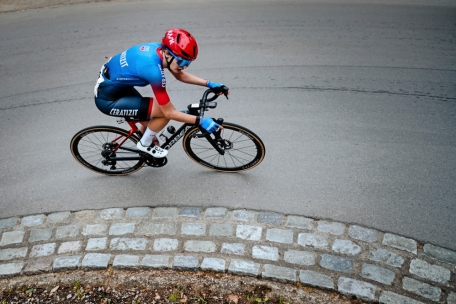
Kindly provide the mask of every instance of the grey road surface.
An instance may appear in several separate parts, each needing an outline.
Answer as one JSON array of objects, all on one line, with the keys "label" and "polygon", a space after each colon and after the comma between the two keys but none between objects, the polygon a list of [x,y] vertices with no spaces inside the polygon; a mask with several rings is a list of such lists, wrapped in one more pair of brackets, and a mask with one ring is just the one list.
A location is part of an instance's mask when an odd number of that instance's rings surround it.
[{"label": "grey road surface", "polygon": [[[126,1],[84,4],[0,14],[0,218],[58,211],[138,206],[222,206],[232,209],[243,208],[274,211],[357,224],[409,237],[455,250],[456,244],[456,3],[449,1],[264,1]],[[168,27],[182,27],[194,34],[200,46],[199,58],[187,70],[206,79],[224,83],[232,89],[229,101],[219,99],[219,107],[207,114],[246,126],[262,138],[267,148],[266,158],[259,167],[241,174],[226,174],[214,172],[199,166],[188,158],[179,144],[169,152],[168,165],[159,169],[145,168],[130,176],[116,178],[99,175],[82,167],[72,157],[68,146],[74,133],[85,127],[103,124],[116,125],[115,119],[101,114],[93,103],[93,88],[99,68],[105,59],[135,44],[159,40]],[[199,99],[205,89],[179,83],[166,71],[169,95],[177,108],[183,108]],[[140,90],[150,95],[150,88]]]}]

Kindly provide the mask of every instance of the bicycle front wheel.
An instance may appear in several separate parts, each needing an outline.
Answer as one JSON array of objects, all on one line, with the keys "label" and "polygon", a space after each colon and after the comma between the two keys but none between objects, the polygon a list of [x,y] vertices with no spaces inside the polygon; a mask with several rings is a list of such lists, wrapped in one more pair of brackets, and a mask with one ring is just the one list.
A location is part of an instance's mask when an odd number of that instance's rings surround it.
[{"label": "bicycle front wheel", "polygon": [[221,132],[222,144],[225,148],[225,152],[223,156],[210,144],[206,138],[196,136],[202,132],[196,126],[187,132],[183,139],[183,146],[185,151],[189,157],[202,166],[218,171],[229,172],[238,172],[252,169],[261,163],[265,156],[265,146],[259,137],[251,131],[241,126],[230,123],[223,123],[223,129]]},{"label": "bicycle front wheel", "polygon": [[[123,129],[109,126],[94,126],[79,131],[71,140],[70,148],[73,156],[80,164],[95,172],[107,175],[125,175],[133,173],[141,169],[145,162],[140,156],[138,151],[137,153],[128,149],[136,149],[136,145],[139,140],[135,135],[128,137],[129,133]],[[126,142],[122,143],[126,138]],[[115,160],[110,159],[115,157]],[[115,152],[113,150],[117,148]]]}]

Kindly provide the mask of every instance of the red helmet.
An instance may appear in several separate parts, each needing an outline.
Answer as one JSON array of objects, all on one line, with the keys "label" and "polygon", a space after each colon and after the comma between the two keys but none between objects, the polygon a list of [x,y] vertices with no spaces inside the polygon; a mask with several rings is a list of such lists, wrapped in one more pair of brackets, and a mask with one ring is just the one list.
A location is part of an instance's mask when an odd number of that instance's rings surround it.
[{"label": "red helmet", "polygon": [[185,30],[176,28],[172,28],[167,30],[164,37],[162,39],[162,46],[166,48],[170,51],[175,55],[182,58],[193,61],[197,58],[198,50],[197,42],[194,37],[190,33]]}]

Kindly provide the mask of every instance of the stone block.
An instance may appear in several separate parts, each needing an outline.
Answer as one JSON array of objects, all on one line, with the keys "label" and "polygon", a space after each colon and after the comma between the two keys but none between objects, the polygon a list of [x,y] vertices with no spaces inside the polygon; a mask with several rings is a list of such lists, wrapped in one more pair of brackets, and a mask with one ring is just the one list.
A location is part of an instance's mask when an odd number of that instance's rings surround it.
[{"label": "stone block", "polygon": [[24,267],[25,263],[21,262],[17,262],[19,263],[13,263],[1,264],[0,271],[0,278],[14,276],[20,274],[20,273]]},{"label": "stone block", "polygon": [[148,207],[134,207],[132,208],[128,208],[126,212],[126,217],[129,218],[149,218],[151,214],[151,209]]},{"label": "stone block", "polygon": [[370,251],[370,254],[369,259],[373,261],[382,262],[386,264],[397,268],[401,268],[404,262],[404,258],[394,253],[390,252],[385,249],[384,249],[378,248],[380,249],[374,249]]},{"label": "stone block", "polygon": [[110,228],[109,231],[109,235],[124,235],[133,233],[135,228],[135,223],[113,223]]},{"label": "stone block", "polygon": [[174,269],[183,270],[191,270],[195,271],[199,268],[198,267],[199,262],[197,257],[191,256],[175,256],[174,258],[173,267]]},{"label": "stone block", "polygon": [[235,259],[231,259],[231,262],[227,272],[240,275],[257,276],[259,273],[260,264],[249,261],[239,260]]},{"label": "stone block", "polygon": [[183,222],[181,228],[181,234],[184,235],[190,235],[201,236],[206,234],[206,224],[204,223],[189,223]]},{"label": "stone block", "polygon": [[12,218],[2,219],[0,221],[0,229],[4,229],[11,228],[17,225],[19,218],[17,217],[10,217]]},{"label": "stone block", "polygon": [[98,235],[98,236],[102,235],[106,235],[107,231],[107,225],[105,224],[89,224],[91,225],[86,225],[83,229],[82,233],[81,234],[85,236],[94,235]]},{"label": "stone block", "polygon": [[324,268],[340,272],[349,273],[353,273],[354,262],[352,259],[335,256],[326,254],[322,254],[321,257],[320,266]]},{"label": "stone block", "polygon": [[120,208],[108,208],[110,209],[105,209],[100,212],[100,217],[104,220],[115,220],[122,219],[124,215],[124,209]]},{"label": "stone block", "polygon": [[33,246],[29,255],[30,258],[37,257],[48,256],[54,254],[56,246],[56,243],[47,243],[49,244],[45,244],[37,245]]},{"label": "stone block", "polygon": [[361,247],[359,246],[355,243],[349,240],[344,240],[336,239],[332,247],[333,251],[341,254],[352,255],[358,255],[361,251]]},{"label": "stone block", "polygon": [[29,227],[38,226],[43,224],[45,219],[45,215],[43,214],[38,214],[40,215],[35,215],[23,217],[21,222],[21,226],[24,227]]},{"label": "stone block", "polygon": [[447,298],[447,300],[446,304],[456,304],[456,292],[450,292]]},{"label": "stone block", "polygon": [[300,273],[299,278],[301,283],[306,284],[313,286],[330,289],[334,289],[334,282],[332,278],[331,277],[321,273],[313,271],[307,270],[301,270]]},{"label": "stone block", "polygon": [[0,249],[0,261],[13,260],[11,259],[25,258],[27,254],[28,250],[28,248],[26,247],[22,247],[20,248],[14,248]]},{"label": "stone block", "polygon": [[260,212],[258,215],[257,221],[260,223],[268,224],[273,225],[279,225],[282,223],[282,219],[283,217],[281,214],[272,212]]},{"label": "stone block", "polygon": [[429,244],[425,244],[423,249],[425,254],[430,257],[437,260],[441,261],[441,262],[453,265],[456,265],[456,252]]},{"label": "stone block", "polygon": [[56,236],[55,234],[56,239],[72,238],[77,236],[79,233],[79,227],[75,225],[69,225],[65,226],[61,226],[57,227],[56,232]]},{"label": "stone block", "polygon": [[104,238],[90,238],[88,241],[86,248],[87,251],[94,250],[102,250],[106,249],[107,241],[107,237],[102,237]]},{"label": "stone block", "polygon": [[228,209],[220,207],[215,207],[217,208],[208,208],[206,209],[204,217],[207,218],[213,218],[226,219],[228,215]]},{"label": "stone block", "polygon": [[295,264],[308,266],[316,264],[315,263],[315,253],[311,252],[293,250],[289,250],[285,252],[284,257],[285,262]]},{"label": "stone block", "polygon": [[210,241],[203,241],[189,240],[184,243],[184,250],[188,252],[199,252],[212,253],[216,251],[216,246],[214,242]]},{"label": "stone block", "polygon": [[201,215],[201,208],[193,207],[184,207],[179,210],[178,216],[181,217],[199,218]]},{"label": "stone block", "polygon": [[52,228],[49,228],[45,229],[35,229],[30,231],[29,243],[30,242],[45,241],[50,240],[52,236],[53,230]]},{"label": "stone block", "polygon": [[386,233],[383,240],[382,244],[387,246],[417,254],[417,244],[415,240],[410,239],[395,235]]},{"label": "stone block", "polygon": [[77,255],[75,256],[69,256],[57,257],[54,261],[53,266],[53,270],[55,271],[72,270],[77,268],[80,260],[82,256]]},{"label": "stone block", "polygon": [[236,237],[239,238],[247,240],[255,241],[259,241],[261,239],[262,231],[262,227],[257,226],[243,225],[238,225],[236,229]]},{"label": "stone block", "polygon": [[376,265],[363,263],[362,266],[361,275],[362,277],[376,281],[386,285],[391,285],[394,280],[395,276],[394,272],[388,269],[380,267]]},{"label": "stone block", "polygon": [[72,252],[79,252],[81,249],[81,241],[72,241],[68,242],[65,242],[61,244],[58,250],[58,254],[62,254]]},{"label": "stone block", "polygon": [[264,266],[264,270],[262,273],[262,277],[264,278],[268,278],[276,280],[283,282],[289,282],[293,283],[296,282],[296,270],[295,270],[291,268],[283,267],[267,264],[265,265]]},{"label": "stone block", "polygon": [[417,259],[413,259],[410,264],[410,268],[409,272],[425,279],[429,280],[443,284],[448,284],[451,276],[450,270],[440,266],[431,264],[423,260]]},{"label": "stone block", "polygon": [[232,220],[235,221],[249,222],[253,222],[255,218],[255,213],[250,211],[242,210],[234,210],[232,213]]},{"label": "stone block", "polygon": [[320,235],[308,233],[300,233],[298,236],[298,244],[302,246],[311,246],[317,249],[326,249],[328,246],[328,242],[326,237]]},{"label": "stone block", "polygon": [[154,239],[153,250],[158,251],[173,251],[177,250],[178,246],[178,241],[177,239],[163,238]]},{"label": "stone block", "polygon": [[221,237],[233,237],[233,229],[234,231],[233,225],[224,223],[215,223],[210,226],[209,234],[210,236]]},{"label": "stone block", "polygon": [[321,232],[328,233],[335,235],[341,235],[344,233],[345,229],[345,225],[341,223],[324,221],[319,221],[317,226],[317,230]]},{"label": "stone block", "polygon": [[145,250],[148,243],[148,240],[144,238],[113,238],[110,243],[110,249],[113,250]]},{"label": "stone block", "polygon": [[24,269],[24,274],[28,275],[32,275],[49,272],[52,271],[52,267],[53,259],[52,257],[44,257],[40,258],[32,259],[28,260],[26,267]]},{"label": "stone block", "polygon": [[352,238],[370,243],[375,243],[378,239],[378,233],[376,230],[370,229],[355,225],[351,225],[348,231],[348,235]]},{"label": "stone block", "polygon": [[361,299],[369,301],[375,301],[375,295],[377,287],[376,286],[366,282],[355,280],[350,278],[340,277],[338,281],[338,290],[339,292],[348,296],[355,296]]},{"label": "stone block", "polygon": [[89,253],[84,256],[84,258],[82,262],[82,267],[86,269],[106,269],[108,265],[111,255],[112,254],[93,253]]},{"label": "stone block", "polygon": [[245,253],[245,244],[237,243],[223,243],[221,249],[221,253],[225,254],[244,255]]},{"label": "stone block", "polygon": [[70,222],[70,220],[71,212],[67,211],[65,212],[60,212],[49,214],[47,217],[47,221],[45,221],[49,224],[62,224],[60,223],[66,224]]},{"label": "stone block", "polygon": [[299,216],[288,216],[285,226],[290,228],[294,228],[312,230],[313,228],[313,219],[303,217]]},{"label": "stone block", "polygon": [[292,244],[293,242],[293,231],[289,230],[286,230],[274,228],[272,229],[268,229],[266,233],[266,240],[279,243],[288,244]]},{"label": "stone block", "polygon": [[253,258],[270,260],[274,261],[278,261],[279,259],[279,254],[278,249],[277,247],[263,246],[259,246],[255,245],[252,249],[252,254]]},{"label": "stone block", "polygon": [[177,224],[174,222],[165,222],[159,223],[143,222],[145,223],[141,223],[138,227],[138,234],[143,235],[176,235],[177,231]]},{"label": "stone block", "polygon": [[405,296],[400,295],[392,292],[387,291],[383,291],[380,296],[379,301],[382,304],[423,304],[425,303],[410,298]]},{"label": "stone block", "polygon": [[4,232],[1,239],[0,244],[0,246],[4,246],[13,244],[17,244],[22,243],[24,236],[25,232],[23,231],[11,231],[7,232]]},{"label": "stone block", "polygon": [[418,281],[408,277],[404,277],[403,280],[403,289],[407,290],[420,296],[431,300],[435,302],[439,302],[441,295],[441,289],[437,287]]},{"label": "stone block", "polygon": [[145,255],[141,262],[141,266],[147,268],[152,268],[161,269],[168,268],[169,266],[169,262],[170,256],[162,255]]},{"label": "stone block", "polygon": [[152,218],[173,218],[177,216],[177,208],[171,207],[158,207],[160,208],[155,208],[153,214]]},{"label": "stone block", "polygon": [[201,269],[205,271],[211,271],[224,272],[225,270],[225,266],[226,262],[224,259],[216,258],[206,258],[208,257],[204,258],[202,263],[201,264]]},{"label": "stone block", "polygon": [[129,268],[137,268],[139,264],[139,256],[135,255],[117,255],[114,259],[113,263],[113,267],[122,269]]}]

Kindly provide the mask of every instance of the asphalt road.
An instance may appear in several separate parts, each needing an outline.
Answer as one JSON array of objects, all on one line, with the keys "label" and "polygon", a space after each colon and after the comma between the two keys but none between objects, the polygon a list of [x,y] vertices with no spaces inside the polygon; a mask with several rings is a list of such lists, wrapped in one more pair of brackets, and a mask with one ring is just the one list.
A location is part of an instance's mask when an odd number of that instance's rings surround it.
[{"label": "asphalt road", "polygon": [[[449,1],[414,1],[397,3],[385,1],[210,1],[140,1],[93,3],[0,14],[0,193],[0,218],[58,211],[138,206],[218,206],[266,210],[353,223],[414,238],[451,249],[456,249],[456,28],[456,3]],[[249,127],[262,138],[267,148],[266,158],[259,167],[241,174],[224,174],[210,171],[190,161],[179,144],[170,151],[168,165],[159,169],[145,168],[130,176],[114,178],[98,175],[80,166],[72,157],[68,145],[73,134],[84,127],[103,124],[116,125],[115,120],[98,112],[93,102],[93,87],[104,56],[111,56],[134,44],[159,40],[168,27],[182,27],[194,34],[200,46],[199,59],[188,68],[193,74],[228,85],[232,93],[228,101],[220,100],[218,108],[207,114]],[[205,90],[176,82],[168,73],[168,91],[175,105],[180,108],[197,101]]]}]

